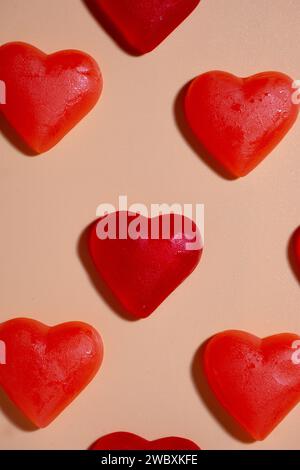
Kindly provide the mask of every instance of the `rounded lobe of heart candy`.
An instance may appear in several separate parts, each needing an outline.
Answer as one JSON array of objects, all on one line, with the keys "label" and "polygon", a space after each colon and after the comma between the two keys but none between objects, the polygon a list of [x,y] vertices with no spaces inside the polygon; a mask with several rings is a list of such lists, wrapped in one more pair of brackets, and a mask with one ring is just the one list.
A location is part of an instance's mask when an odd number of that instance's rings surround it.
[{"label": "rounded lobe of heart candy", "polygon": [[89,383],[93,379],[100,367],[103,357],[103,346],[101,338],[95,329],[89,325],[81,322],[71,322],[51,327],[31,319],[19,318],[0,324],[0,339],[5,344],[6,354],[6,363],[0,365],[0,385],[15,405],[39,428],[48,426],[77,396]]},{"label": "rounded lobe of heart candy", "polygon": [[201,75],[192,81],[187,91],[185,99],[185,112],[188,123],[204,150],[222,166],[230,174],[236,177],[245,176],[257,166],[281,141],[295,122],[299,111],[299,106],[293,103],[292,97],[295,91],[292,87],[292,79],[286,75],[278,72],[265,72],[246,78],[240,78],[226,72],[218,71],[212,71]]},{"label": "rounded lobe of heart candy", "polygon": [[255,440],[264,440],[293,408],[298,404],[300,397],[300,337],[293,334],[284,333],[261,339],[246,332],[233,330],[217,334],[208,341],[204,353],[204,371],[210,386],[212,390],[221,404]]},{"label": "rounded lobe of heart candy", "polygon": [[[202,245],[190,250],[192,241],[197,239],[201,241],[201,236],[197,227],[193,221],[179,215],[166,215],[151,219],[140,215],[133,215],[124,211],[112,213],[98,220],[90,226],[89,239],[89,253],[100,276],[117,299],[122,308],[135,319],[146,318],[190,275],[199,263],[202,253]],[[160,227],[168,226],[169,219],[171,229],[169,238],[164,239],[161,232],[158,239],[151,239],[152,227],[158,223]],[[140,223],[140,238],[131,238],[130,232],[132,224]],[[171,232],[178,222],[183,229]],[[117,227],[116,237],[113,233],[105,235],[106,230],[111,232]],[[100,225],[104,230],[105,237],[98,233]],[[121,222],[123,226],[122,233],[117,230]]]},{"label": "rounded lobe of heart candy", "polygon": [[48,55],[28,44],[16,42],[6,44],[0,47],[0,78],[6,85],[6,103],[0,106],[0,111],[14,130],[30,149],[39,154],[47,151],[57,144],[74,126],[87,115],[96,104],[101,94],[103,83],[100,70],[94,59],[83,52],[72,50],[67,50]]},{"label": "rounded lobe of heart candy", "polygon": [[297,230],[294,232],[293,239],[293,245],[294,257],[297,270],[298,274],[300,274],[300,225]]},{"label": "rounded lobe of heart candy", "polygon": [[201,0],[145,0],[141,2],[140,0],[109,0],[96,0],[96,3],[112,24],[131,48],[138,53],[144,54],[153,50],[175,29],[187,18],[198,5]]},{"label": "rounded lobe of heart candy", "polygon": [[200,448],[193,442],[187,439],[176,437],[169,437],[151,441],[149,441],[137,435],[126,432],[115,432],[102,437],[95,442],[90,448],[90,450],[181,450],[185,451],[190,450],[200,450]]}]

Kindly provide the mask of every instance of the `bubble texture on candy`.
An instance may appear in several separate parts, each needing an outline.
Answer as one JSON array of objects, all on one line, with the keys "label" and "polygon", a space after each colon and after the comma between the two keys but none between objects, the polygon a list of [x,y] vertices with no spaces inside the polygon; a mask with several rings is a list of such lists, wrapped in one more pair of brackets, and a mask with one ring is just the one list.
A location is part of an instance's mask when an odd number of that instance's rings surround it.
[{"label": "bubble texture on candy", "polygon": [[[199,263],[202,253],[202,246],[195,245],[195,249],[189,249],[192,241],[201,238],[198,228],[191,220],[179,215],[170,215],[170,230],[169,238],[163,238],[161,233],[158,239],[151,239],[151,223],[158,222],[163,227],[169,216],[162,216],[158,218],[150,219],[124,212],[116,212],[108,215],[92,224],[89,234],[89,250],[93,261],[100,276],[110,289],[124,310],[135,319],[144,318],[150,315],[165,299],[177,287],[189,276]],[[103,238],[99,237],[99,230],[100,224],[106,231],[106,227],[123,226],[122,233],[125,229],[126,239],[121,232],[117,233],[115,238],[110,236]],[[127,235],[136,221],[141,224],[140,236],[136,239]],[[145,229],[148,233],[143,233]],[[180,229],[176,228],[180,225]]]},{"label": "bubble texture on candy", "polygon": [[71,322],[51,327],[31,319],[19,318],[0,324],[0,337],[6,349],[6,363],[0,366],[0,385],[11,400],[35,426],[42,428],[47,426],[67,407],[88,384],[93,378],[99,369],[103,358],[103,347],[101,338],[95,329],[85,323],[77,322]]},{"label": "bubble texture on candy", "polygon": [[193,80],[188,88],[185,99],[185,111],[188,123],[205,151],[223,168],[230,174],[236,177],[244,176],[254,169],[279,143],[291,128],[297,118],[299,107],[292,99],[294,91],[291,78],[279,72],[265,72],[246,78],[240,78],[226,72],[218,71],[211,71],[199,76]]},{"label": "bubble texture on candy", "polygon": [[262,339],[245,332],[232,330],[220,333],[211,338],[206,345],[204,352],[204,370],[209,383],[217,398],[223,406],[255,440],[264,440],[284,418],[298,403],[300,399],[300,337],[294,334],[283,333]]},{"label": "bubble texture on candy", "polygon": [[0,105],[0,111],[16,133],[34,153],[39,154],[47,151],[57,144],[76,124],[88,114],[98,101],[102,90],[102,78],[100,70],[94,59],[83,52],[72,50],[61,51],[48,55],[28,44],[15,42],[3,45],[0,49],[0,80],[6,84],[7,99],[5,104]]}]

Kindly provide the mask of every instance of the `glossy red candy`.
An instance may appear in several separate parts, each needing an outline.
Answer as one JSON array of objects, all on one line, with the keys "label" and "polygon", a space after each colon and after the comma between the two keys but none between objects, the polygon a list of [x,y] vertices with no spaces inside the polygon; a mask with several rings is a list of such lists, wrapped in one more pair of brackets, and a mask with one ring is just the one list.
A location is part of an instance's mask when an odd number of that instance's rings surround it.
[{"label": "glossy red candy", "polygon": [[30,45],[16,42],[7,44],[0,47],[0,80],[4,82],[6,87],[6,104],[0,104],[0,112],[27,146],[36,153],[42,153],[47,151],[57,144],[96,104],[102,91],[102,77],[97,63],[88,55],[82,52],[72,50],[57,52],[51,55],[47,55]]},{"label": "glossy red candy", "polygon": [[42,428],[50,424],[76,397],[88,384],[93,378],[101,365],[103,354],[103,348],[100,336],[91,326],[78,322],[65,323],[51,328],[39,322],[29,319],[16,319],[0,324],[0,341],[5,344],[6,358],[6,363],[0,365],[0,385],[12,401],[37,427]]},{"label": "glossy red candy", "polygon": [[[123,212],[117,212],[100,219],[92,225],[89,238],[89,248],[91,256],[100,275],[116,297],[123,308],[136,319],[149,316],[161,303],[186,277],[190,275],[200,261],[203,248],[196,243],[194,247],[191,240],[202,240],[200,234],[195,224],[190,220],[179,215],[171,215],[170,225],[171,229],[168,238],[163,239],[161,230],[158,239],[151,239],[151,222],[153,227],[159,224],[161,229],[167,225],[170,216],[166,215],[151,219]],[[99,221],[101,222],[103,231],[104,223],[111,227],[117,226],[116,237],[99,238]],[[136,239],[130,235],[131,228],[141,224],[141,237]],[[123,240],[125,232],[129,236]],[[122,232],[117,229],[123,225]]]},{"label": "glossy red candy", "polygon": [[169,437],[151,441],[149,441],[141,437],[131,433],[123,432],[117,432],[105,436],[96,441],[90,448],[90,450],[201,450],[194,442],[183,438],[175,437]]},{"label": "glossy red candy", "polygon": [[142,54],[151,51],[161,43],[179,24],[183,22],[196,7],[201,0],[102,0],[96,0],[96,4],[100,7],[100,9],[106,16],[125,40],[128,45],[137,52]]},{"label": "glossy red candy", "polygon": [[225,331],[213,337],[206,346],[204,354],[204,369],[209,383],[217,398],[224,407],[255,440],[264,440],[281,421],[298,403],[300,399],[300,337],[294,334],[280,334],[262,339],[242,331]]},{"label": "glossy red candy", "polygon": [[282,140],[294,123],[297,117],[299,108],[297,104],[293,104],[292,97],[295,91],[292,87],[292,79],[282,73],[274,72],[265,72],[246,78],[239,78],[226,72],[212,71],[199,76],[193,80],[188,89],[185,99],[185,111],[188,122],[205,151],[221,165],[227,172],[236,177],[244,176],[254,169],[276,146]]},{"label": "glossy red candy", "polygon": [[300,275],[300,225],[297,230],[295,232],[293,236],[293,245],[294,257],[297,271]]}]

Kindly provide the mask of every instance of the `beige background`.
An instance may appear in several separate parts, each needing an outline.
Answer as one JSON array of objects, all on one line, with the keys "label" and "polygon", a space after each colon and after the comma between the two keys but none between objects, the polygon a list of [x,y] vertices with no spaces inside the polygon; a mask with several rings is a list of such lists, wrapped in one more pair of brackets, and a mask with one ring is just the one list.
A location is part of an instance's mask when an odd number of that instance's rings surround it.
[{"label": "beige background", "polygon": [[[170,435],[178,435],[192,439],[205,449],[299,449],[300,408],[294,410],[265,442],[249,444],[212,402],[204,389],[204,401],[198,391],[199,375],[192,362],[199,345],[214,333],[229,328],[244,329],[261,336],[287,331],[299,333],[299,285],[288,262],[287,247],[289,237],[300,221],[299,121],[276,151],[250,175],[237,181],[223,179],[203,162],[178,129],[174,115],[175,98],[182,86],[197,74],[213,69],[227,70],[242,76],[274,68],[300,79],[300,0],[203,0],[197,10],[154,52],[139,58],[128,55],[103,30],[81,0],[0,0],[0,43],[19,40],[33,44],[46,52],[70,48],[82,49],[94,56],[101,66],[105,82],[103,97],[94,111],[54,149],[44,156],[31,158],[18,151],[4,136],[0,138],[0,195],[1,233],[0,256],[0,321],[19,316],[30,316],[50,325],[71,320],[84,320],[95,326],[102,334],[105,344],[105,360],[101,371],[85,392],[47,429],[33,432],[1,395],[0,404],[0,448],[5,449],[83,449],[103,434],[119,430],[131,431],[150,439]],[[123,320],[102,298],[82,263],[85,253],[77,248],[80,233],[95,217],[96,207],[102,202],[116,203],[119,194],[127,194],[130,202],[206,203],[206,252],[198,269],[148,320],[133,323]]]}]

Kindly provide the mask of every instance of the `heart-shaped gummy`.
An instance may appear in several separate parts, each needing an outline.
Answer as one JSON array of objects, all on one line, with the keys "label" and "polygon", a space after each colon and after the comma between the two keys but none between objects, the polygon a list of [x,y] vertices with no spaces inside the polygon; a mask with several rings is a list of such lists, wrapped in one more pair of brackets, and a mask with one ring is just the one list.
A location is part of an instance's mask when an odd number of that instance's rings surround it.
[{"label": "heart-shaped gummy", "polygon": [[[161,303],[186,277],[190,275],[200,261],[202,251],[201,236],[197,227],[191,220],[180,215],[165,215],[150,219],[140,215],[134,215],[124,211],[110,214],[92,224],[89,237],[89,251],[98,272],[125,310],[135,318],[144,318],[150,315]],[[152,236],[156,228],[160,230],[154,240]]]},{"label": "heart-shaped gummy", "polygon": [[274,72],[265,72],[246,78],[240,78],[225,72],[213,71],[201,75],[192,81],[188,89],[185,99],[185,111],[188,122],[204,150],[232,175],[239,177],[246,175],[252,170],[272,151],[288,132],[297,118],[299,107],[293,103],[293,96],[292,79],[282,73]]},{"label": "heart-shaped gummy", "polygon": [[292,239],[292,244],[293,254],[292,252],[293,263],[295,266],[295,270],[300,277],[300,225],[294,233]]},{"label": "heart-shaped gummy", "polygon": [[137,52],[142,54],[150,51],[157,47],[178,25],[184,21],[196,7],[201,0],[99,0],[95,0],[95,3],[121,36],[132,49]]},{"label": "heart-shaped gummy", "polygon": [[135,434],[124,432],[117,432],[105,436],[96,441],[90,448],[90,450],[201,450],[193,441],[178,437],[168,437],[156,440],[149,441]]},{"label": "heart-shaped gummy", "polygon": [[65,323],[51,328],[39,322],[29,319],[16,319],[0,324],[0,343],[5,345],[5,363],[0,363],[0,385],[12,401],[37,427],[42,428],[50,424],[76,397],[88,384],[96,374],[101,364],[103,356],[103,348],[101,338],[94,328],[84,323],[76,322]]},{"label": "heart-shaped gummy", "polygon": [[204,370],[208,381],[217,398],[223,406],[246,430],[255,440],[264,440],[273,430],[298,403],[300,399],[300,337],[294,334],[280,334],[261,339],[248,333],[240,331],[226,331],[216,335],[207,343],[204,353]]},{"label": "heart-shaped gummy", "polygon": [[51,55],[47,55],[30,45],[16,42],[7,44],[0,47],[0,80],[5,83],[6,93],[6,103],[0,105],[0,111],[14,130],[30,149],[39,154],[47,151],[54,146],[95,106],[101,94],[102,88],[102,77],[97,63],[88,55],[82,52],[71,50],[57,52]]}]

